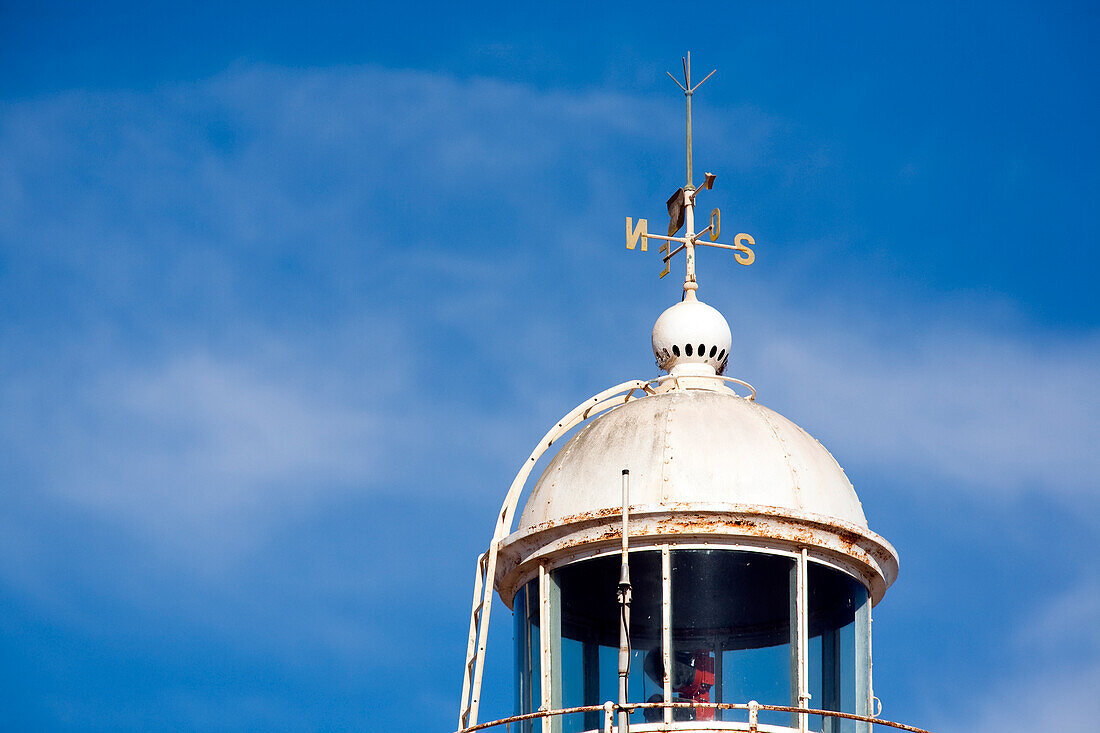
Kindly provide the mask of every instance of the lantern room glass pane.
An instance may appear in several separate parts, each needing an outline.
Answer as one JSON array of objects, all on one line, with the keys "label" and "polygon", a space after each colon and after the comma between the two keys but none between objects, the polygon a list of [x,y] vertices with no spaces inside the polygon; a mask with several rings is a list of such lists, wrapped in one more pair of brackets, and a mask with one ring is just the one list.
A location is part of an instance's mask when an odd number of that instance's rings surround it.
[{"label": "lantern room glass pane", "polygon": [[[539,709],[541,703],[540,680],[541,676],[540,667],[539,606],[539,591],[537,578],[529,582],[516,593],[513,604],[516,679],[515,680],[515,714],[531,713]],[[516,723],[516,729],[521,733],[534,733],[537,721],[527,720]]]},{"label": "lantern room glass pane", "polygon": [[[561,660],[560,665],[561,707],[597,705],[609,700],[618,701],[618,659],[620,612],[617,596],[621,556],[616,554],[570,564],[554,571],[553,576],[560,593]],[[631,666],[628,681],[628,699],[632,702],[643,701],[660,692],[660,687],[645,675],[643,668],[645,656],[655,649],[661,653],[661,555],[659,551],[638,551],[629,553],[630,576],[632,584],[631,623]],[[601,729],[603,721],[602,710],[564,716],[561,723],[563,733],[573,733]],[[638,710],[630,717],[633,723],[645,722],[643,711]]]},{"label": "lantern room glass pane", "polygon": [[[839,570],[812,562],[808,566],[808,623],[809,627],[808,662],[809,691],[811,695],[810,707],[864,715],[869,715],[869,611],[870,605],[867,590],[860,581]],[[866,733],[869,725],[858,721],[810,716],[809,729],[825,733]]]},{"label": "lantern room glass pane", "polygon": [[[763,704],[796,705],[792,692],[791,625],[793,558],[743,550],[672,550],[671,554],[672,636],[672,684],[674,701],[747,703],[752,698]],[[744,711],[717,711],[698,709],[694,711],[674,711],[674,720],[744,720]],[[759,722],[789,726],[791,714],[761,711]]]}]

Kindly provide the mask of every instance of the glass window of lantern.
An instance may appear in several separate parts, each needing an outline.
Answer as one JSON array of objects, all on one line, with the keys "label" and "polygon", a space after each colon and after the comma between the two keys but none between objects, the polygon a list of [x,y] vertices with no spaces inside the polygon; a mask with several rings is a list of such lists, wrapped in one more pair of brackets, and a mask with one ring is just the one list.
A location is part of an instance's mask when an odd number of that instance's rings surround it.
[{"label": "glass window of lantern", "polygon": [[[837,569],[811,562],[809,566],[807,583],[809,640],[807,662],[811,708],[869,715],[870,678],[869,616],[870,604],[866,588],[855,578]],[[856,721],[818,716],[810,716],[809,729],[826,733],[866,733],[869,724]]]},{"label": "glass window of lantern", "polygon": [[[746,703],[753,698],[762,704],[797,705],[792,690],[792,578],[797,563],[787,556],[745,551],[699,549],[671,551],[672,627],[672,688],[674,701]],[[733,720],[745,717],[744,711],[674,710],[674,720]],[[760,722],[781,725],[790,724],[791,714],[761,711]],[[658,657],[656,673],[662,672]]]},{"label": "glass window of lantern", "polygon": [[[620,613],[617,597],[621,555],[615,554],[566,565],[553,572],[553,582],[560,600],[560,674],[553,675],[561,686],[561,707],[599,705],[608,700],[618,700],[618,660]],[[661,686],[646,675],[643,668],[646,656],[654,650],[661,654],[661,555],[659,551],[630,551],[629,557],[632,592],[630,637],[632,650],[630,674],[628,678],[629,701],[640,702],[661,694]],[[562,733],[571,733],[602,729],[603,711],[565,715],[560,722]],[[630,717],[633,723],[645,722],[644,711],[638,710]]]},{"label": "glass window of lantern", "polygon": [[[531,713],[539,709],[541,703],[540,683],[541,675],[540,669],[539,602],[538,580],[534,578],[515,594],[513,606],[515,648],[515,714]],[[516,727],[521,733],[533,733],[536,723],[529,720],[520,722]]]}]

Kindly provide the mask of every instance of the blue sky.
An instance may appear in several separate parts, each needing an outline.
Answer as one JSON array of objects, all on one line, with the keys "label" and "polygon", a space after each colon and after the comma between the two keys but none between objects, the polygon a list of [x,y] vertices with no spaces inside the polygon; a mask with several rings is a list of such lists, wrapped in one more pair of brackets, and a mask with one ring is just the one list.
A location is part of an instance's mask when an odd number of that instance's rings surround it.
[{"label": "blue sky", "polygon": [[[726,313],[735,334],[731,373],[757,385],[761,401],[804,426],[833,452],[852,478],[873,528],[898,546],[903,572],[875,614],[875,683],[886,717],[945,731],[1029,731],[1040,714],[1069,733],[1095,729],[1088,703],[1100,687],[1100,575],[1090,553],[1100,531],[1098,232],[1100,189],[1098,14],[1089,3],[855,5],[702,4],[682,23],[662,4],[482,7],[190,3],[175,10],[128,3],[0,7],[0,700],[8,730],[452,730],[457,710],[473,564],[512,475],[549,424],[589,394],[626,379],[655,375],[648,339],[653,319],[679,296],[674,278],[657,281],[658,260],[622,248],[623,216],[659,216],[682,175],[682,98],[664,74],[692,49],[697,69],[720,69],[696,98],[696,167],[720,174],[711,201],[723,208],[723,228],[755,235],[757,264],[744,269],[711,252],[700,253],[700,296]],[[489,683],[507,690],[511,661],[507,612],[496,613]],[[485,705],[485,716],[509,711],[510,692]]]}]

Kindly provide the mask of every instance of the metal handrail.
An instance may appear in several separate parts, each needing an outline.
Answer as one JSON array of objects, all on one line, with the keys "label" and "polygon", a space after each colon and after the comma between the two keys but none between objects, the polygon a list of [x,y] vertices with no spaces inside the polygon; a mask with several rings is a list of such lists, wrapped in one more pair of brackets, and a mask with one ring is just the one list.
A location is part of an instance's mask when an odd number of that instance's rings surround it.
[{"label": "metal handrail", "polygon": [[755,718],[755,711],[784,712],[854,720],[916,733],[932,733],[927,730],[879,718],[837,711],[762,704],[751,701],[747,703],[708,703],[691,701],[634,703],[622,706],[610,701],[600,705],[589,705],[520,714],[459,729],[456,733],[469,733],[511,723],[586,712],[600,712],[611,713],[621,708],[631,713],[638,709],[657,708],[698,708],[722,710],[745,710],[750,712],[749,731],[754,733],[758,730]]},{"label": "metal handrail", "polygon": [[682,388],[680,384],[681,379],[689,380],[692,379],[711,379],[739,385],[744,387],[751,391],[751,395],[744,398],[750,401],[755,401],[757,395],[755,387],[749,383],[740,379],[723,375],[682,375],[665,374],[649,381],[650,384],[662,384],[668,381],[673,381],[678,389]]}]

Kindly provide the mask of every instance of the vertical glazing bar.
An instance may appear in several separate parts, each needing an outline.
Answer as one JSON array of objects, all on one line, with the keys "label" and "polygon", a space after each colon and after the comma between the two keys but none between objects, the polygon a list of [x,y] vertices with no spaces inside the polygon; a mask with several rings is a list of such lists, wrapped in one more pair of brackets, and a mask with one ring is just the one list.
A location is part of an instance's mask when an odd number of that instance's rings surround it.
[{"label": "vertical glazing bar", "polygon": [[[549,638],[550,681],[550,709],[560,709],[562,705],[561,617],[560,587],[556,573],[548,571],[546,574],[549,600],[548,605],[549,622],[546,633]],[[551,727],[552,733],[560,733],[563,721],[561,716],[554,716],[551,720]]]},{"label": "vertical glazing bar", "polygon": [[[799,608],[801,591],[800,580],[800,562],[797,558],[791,564],[789,576],[789,641],[790,645],[789,662],[789,673],[791,696],[791,706],[801,707],[800,688],[801,662],[800,631],[800,618]],[[798,727],[799,713],[791,713],[791,727]]]},{"label": "vertical glazing bar", "polygon": [[[540,564],[538,577],[539,583],[540,673],[540,710],[546,711],[552,709],[551,704],[552,673],[551,666],[551,637],[550,628],[549,575],[544,564]],[[542,718],[542,733],[552,733],[550,715]]]},{"label": "vertical glazing bar", "polygon": [[[855,644],[854,653],[856,697],[856,714],[868,716],[872,713],[870,674],[871,665],[870,644],[870,601],[865,591],[860,603],[855,610]],[[856,729],[862,733],[870,733],[870,724],[860,722],[856,724]]]},{"label": "vertical glazing bar", "polygon": [[[805,708],[809,706],[810,699],[808,675],[808,642],[809,638],[808,619],[808,550],[804,547],[797,558],[796,579],[796,610],[797,678],[798,707]],[[808,715],[801,712],[798,716],[798,730],[802,733],[806,733],[808,726]]]},{"label": "vertical glazing bar", "polygon": [[[672,702],[671,681],[671,626],[672,622],[671,595],[671,572],[670,549],[668,545],[664,543],[661,547],[662,567],[662,657],[663,675],[662,682],[664,703]],[[666,707],[663,711],[663,717],[665,724],[672,724],[672,708]]]},{"label": "vertical glazing bar", "polygon": [[[723,650],[720,643],[716,643],[714,647],[714,673],[713,702],[720,703],[724,702],[723,691]],[[719,709],[715,711],[717,720],[721,721],[725,718],[723,710]]]},{"label": "vertical glazing bar", "polygon": [[[873,668],[873,609],[869,598],[868,605],[868,626],[867,647],[869,667],[868,670],[868,683],[869,715],[872,717],[878,717],[881,713],[881,701],[874,695]],[[879,703],[876,709],[876,702]]]}]

